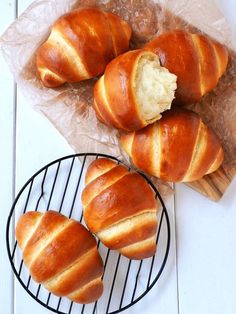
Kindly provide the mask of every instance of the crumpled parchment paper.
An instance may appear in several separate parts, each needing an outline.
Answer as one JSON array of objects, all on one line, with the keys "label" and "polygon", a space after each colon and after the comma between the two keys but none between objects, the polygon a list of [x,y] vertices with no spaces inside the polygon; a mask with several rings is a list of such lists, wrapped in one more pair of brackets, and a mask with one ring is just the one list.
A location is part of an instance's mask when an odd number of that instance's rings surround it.
[{"label": "crumpled parchment paper", "polygon": [[[117,14],[127,21],[133,29],[133,34],[130,45],[132,50],[143,45],[155,35],[174,28],[182,28],[205,33],[232,48],[232,33],[226,20],[211,0],[183,0],[179,1],[169,0],[152,1],[148,0],[114,0],[110,1],[94,0],[37,0],[9,27],[0,39],[1,50],[13,74],[16,81],[34,108],[44,114],[62,134],[76,152],[98,152],[110,154],[129,162],[126,155],[120,150],[118,142],[118,131],[107,127],[98,121],[91,106],[93,99],[93,86],[96,79],[86,81],[75,84],[68,84],[56,89],[49,89],[44,87],[39,79],[35,64],[35,51],[48,37],[53,22],[61,15],[75,8],[82,6],[97,6]],[[232,52],[230,65],[226,74],[216,89],[204,98],[199,104],[189,106],[194,110],[200,113],[204,121],[211,125],[222,141],[226,155],[226,165],[231,171],[236,169],[235,161],[236,151],[236,80],[235,76],[236,70],[236,59]],[[161,191],[162,195],[166,195],[170,191],[168,184],[155,179],[156,183]]]}]

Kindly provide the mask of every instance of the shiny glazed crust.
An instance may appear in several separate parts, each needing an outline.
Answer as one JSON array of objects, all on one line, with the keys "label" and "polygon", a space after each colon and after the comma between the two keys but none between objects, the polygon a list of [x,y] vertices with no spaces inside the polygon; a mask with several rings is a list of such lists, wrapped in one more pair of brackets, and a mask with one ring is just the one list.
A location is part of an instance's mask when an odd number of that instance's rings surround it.
[{"label": "shiny glazed crust", "polygon": [[16,236],[18,243],[23,253],[23,259],[33,279],[37,282],[44,285],[46,289],[58,296],[64,296],[75,302],[82,303],[88,303],[93,302],[99,298],[103,291],[103,284],[101,278],[103,271],[103,262],[97,250],[96,241],[89,231],[79,223],[53,211],[49,211],[44,213],[36,212],[28,212],[21,217],[18,222],[16,228]]},{"label": "shiny glazed crust", "polygon": [[148,126],[141,130],[122,135],[120,140],[121,144],[136,166],[149,174],[170,182],[188,182],[196,180],[218,169],[223,160],[223,150],[218,138],[209,127],[205,125],[197,114],[191,111],[182,109],[180,110],[173,110],[164,113],[162,119]]},{"label": "shiny glazed crust", "polygon": [[228,53],[226,48],[222,45],[208,38],[201,34],[192,34],[182,30],[175,30],[164,33],[150,41],[145,47],[146,50],[154,52],[159,56],[161,64],[178,77],[177,82],[177,87],[176,98],[179,103],[190,103],[199,101],[201,97],[215,88],[220,78],[226,70],[228,62]]},{"label": "shiny glazed crust", "polygon": [[117,15],[94,8],[84,8],[75,10],[64,15],[55,22],[50,35],[46,42],[38,49],[36,56],[36,61],[39,74],[43,84],[47,87],[56,87],[68,82],[72,83],[92,78],[103,73],[107,64],[116,56],[128,50],[129,46],[129,42],[131,35],[131,27]]},{"label": "shiny glazed crust", "polygon": [[106,68],[104,75],[99,79],[94,88],[94,103],[93,105],[98,119],[102,122],[110,126],[127,131],[133,131],[145,127],[148,123],[141,115],[139,110],[138,103],[135,93],[135,75],[139,60],[142,56],[148,56],[151,58],[156,58],[151,52],[140,50],[135,50],[124,53],[110,62]]},{"label": "shiny glazed crust", "polygon": [[82,201],[84,209],[84,218],[87,225],[92,232],[96,234],[103,243],[110,248],[119,250],[120,253],[132,259],[140,259],[149,257],[155,254],[156,248],[157,214],[158,208],[154,193],[144,178],[140,175],[134,172],[130,172],[124,167],[108,159],[100,158],[90,164],[86,174],[86,186],[82,194]]}]

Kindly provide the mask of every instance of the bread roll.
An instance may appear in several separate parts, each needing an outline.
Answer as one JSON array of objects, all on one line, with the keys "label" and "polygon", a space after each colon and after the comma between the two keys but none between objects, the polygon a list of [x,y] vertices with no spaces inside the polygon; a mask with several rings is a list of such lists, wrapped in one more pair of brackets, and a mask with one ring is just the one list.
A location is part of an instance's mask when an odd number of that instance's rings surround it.
[{"label": "bread roll", "polygon": [[215,88],[221,76],[222,76],[226,69],[228,61],[228,53],[226,48],[222,45],[212,40],[201,34],[194,34],[181,30],[174,30],[161,34],[148,43],[145,47],[148,51],[152,51],[158,55],[162,66],[166,67],[169,71],[177,76],[177,85],[176,98],[178,102],[186,104],[199,101],[201,97]]},{"label": "bread roll", "polygon": [[88,303],[96,301],[102,295],[103,289],[103,284],[101,278],[103,271],[103,262],[97,250],[96,241],[89,231],[81,224],[58,213],[53,211],[49,211],[44,213],[36,212],[28,212],[21,217],[18,222],[16,228],[16,238],[23,253],[23,259],[32,277],[36,282],[41,284],[51,292],[58,296],[64,296],[75,302],[82,303]]},{"label": "bread roll", "polygon": [[143,177],[137,173],[133,172],[129,172],[126,168],[109,159],[101,158],[92,162],[87,171],[85,180],[86,186],[82,194],[82,201],[84,209],[84,219],[88,227],[105,245],[111,249],[117,250],[123,255],[131,259],[141,259],[149,257],[155,254],[156,249],[157,215],[158,206],[156,201],[154,192]]},{"label": "bread roll", "polygon": [[56,87],[68,82],[70,83],[77,82],[95,77],[103,73],[108,62],[120,54],[128,50],[129,46],[129,42],[131,35],[131,29],[128,24],[115,14],[103,11],[96,8],[81,8],[68,13],[59,18],[54,24],[50,35],[46,42],[38,49],[36,59],[37,66],[40,77],[43,83],[47,87]]},{"label": "bread roll", "polygon": [[172,74],[166,69],[160,66],[158,57],[153,53],[141,50],[135,50],[123,54],[111,61],[106,68],[104,75],[97,82],[94,89],[94,107],[97,116],[100,121],[110,126],[127,131],[137,130],[159,119],[163,111],[170,109],[176,87],[176,76]]},{"label": "bread roll", "polygon": [[218,169],[223,160],[223,150],[218,138],[211,129],[204,124],[199,116],[193,111],[183,110],[173,110],[164,113],[162,119],[151,125],[141,130],[122,135],[120,141],[123,148],[131,158],[136,167],[140,168],[147,173],[166,181],[175,182],[188,182],[196,180]]}]

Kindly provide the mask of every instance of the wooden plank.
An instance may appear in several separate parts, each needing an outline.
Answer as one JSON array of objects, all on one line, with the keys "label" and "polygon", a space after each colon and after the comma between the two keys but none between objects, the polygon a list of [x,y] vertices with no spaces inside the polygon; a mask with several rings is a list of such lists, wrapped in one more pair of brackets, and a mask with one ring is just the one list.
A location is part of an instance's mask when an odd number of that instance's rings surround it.
[{"label": "wooden plank", "polygon": [[234,177],[235,173],[235,169],[231,169],[231,171],[225,171],[223,166],[221,166],[218,170],[210,174],[205,176],[197,181],[187,183],[185,184],[194,189],[203,195],[209,198],[214,201],[219,201],[224,194]]},{"label": "wooden plank", "polygon": [[[14,124],[15,116],[14,85],[11,73],[9,73],[8,68],[1,54],[0,56],[0,67],[1,71],[0,82],[1,89],[0,98],[0,141],[1,145],[0,164],[0,173],[1,171],[0,182],[1,189],[0,198],[1,207],[0,226],[1,267],[0,282],[0,295],[1,313],[5,313],[8,314],[13,313],[13,277],[7,253],[5,236],[6,224],[7,219],[14,196],[14,167],[13,169],[14,161],[15,126]],[[5,13],[1,14],[0,25],[0,34],[2,34],[8,25],[14,20],[15,10],[15,5],[14,0],[0,1],[0,11]]]}]

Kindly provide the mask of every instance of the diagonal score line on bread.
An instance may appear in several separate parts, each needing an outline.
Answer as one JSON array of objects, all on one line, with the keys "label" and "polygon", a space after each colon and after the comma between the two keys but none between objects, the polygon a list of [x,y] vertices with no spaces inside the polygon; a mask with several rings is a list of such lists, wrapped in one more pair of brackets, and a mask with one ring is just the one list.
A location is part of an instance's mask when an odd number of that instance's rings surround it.
[{"label": "diagonal score line on bread", "polygon": [[[150,125],[145,128],[138,131],[139,136],[134,136],[134,134],[130,133],[126,136],[124,134],[121,138],[125,137],[127,142],[128,148],[127,153],[133,156],[133,161],[136,166],[141,169],[148,173],[154,171],[158,173],[160,171],[161,157],[160,153],[162,148],[162,142],[159,140],[161,136],[160,128],[158,122]],[[146,140],[147,136],[151,140],[149,141]],[[145,163],[143,162],[145,159]],[[152,157],[155,156],[155,158]]]},{"label": "diagonal score line on bread", "polygon": [[[192,158],[189,165],[188,169],[185,176],[184,175],[183,181],[188,181],[188,177],[189,179],[193,174],[195,170],[195,161],[196,161],[198,165],[198,160],[201,160],[201,156],[204,154],[204,150],[201,150],[202,147],[207,144],[204,135],[203,137],[201,133],[202,127],[202,121],[199,121],[199,125],[197,135],[195,140],[195,144],[193,150]],[[202,144],[203,142],[203,146]]]},{"label": "diagonal score line on bread", "polygon": [[107,94],[104,82],[104,76],[102,76],[97,82],[94,89],[94,94],[97,95],[94,99],[93,105],[97,115],[98,119],[100,118],[101,122],[109,121],[109,123],[113,124],[118,128],[124,128],[126,131],[126,128],[119,120],[110,108],[109,103],[107,98]]},{"label": "diagonal score line on bread", "polygon": [[[223,152],[221,147],[216,147],[216,152],[214,149],[214,157],[213,155],[211,160],[210,158],[206,161],[206,157],[209,153],[210,155],[209,149],[213,142],[208,140],[211,135],[206,125],[200,120],[199,121],[199,126],[197,136],[195,141],[195,145],[193,151],[192,158],[188,169],[186,173],[186,174],[182,180],[188,182],[190,178],[196,176],[194,175],[200,171],[201,171],[201,165],[204,165],[205,169],[205,174],[211,173],[212,172],[216,170],[219,166],[217,161],[220,156],[219,155],[223,153]],[[214,158],[215,155],[215,160]]]},{"label": "diagonal score line on bread", "polygon": [[[49,239],[47,233],[43,234],[40,234],[40,226],[43,221],[45,216],[40,213],[37,212],[38,216],[38,219],[36,223],[22,243],[18,243],[23,251],[24,260],[27,266],[30,267],[30,266],[37,258],[53,239],[57,237],[60,233],[62,231],[72,223],[72,221],[68,221],[62,217],[63,221],[63,223],[59,222],[53,227],[56,228],[52,231],[50,235],[51,236]],[[35,240],[34,236],[38,231],[38,234],[36,240]]]},{"label": "diagonal score line on bread", "polygon": [[[103,11],[97,8],[87,7],[77,9],[65,14],[55,21],[53,25],[48,39],[39,47],[36,57],[36,62],[40,78],[45,87],[57,87],[67,82],[71,83],[78,82],[95,77],[103,73],[107,64],[116,56],[128,50],[132,30],[128,24],[117,15]],[[55,71],[56,75],[52,75]]]},{"label": "diagonal score line on bread", "polygon": [[197,180],[201,178],[205,175],[218,169],[223,161],[223,150],[218,137],[209,127],[205,125],[198,114],[188,110],[182,109],[178,109],[163,113],[162,119],[146,127],[141,130],[126,134],[122,134],[120,140],[122,146],[127,153],[132,159],[134,164],[141,169],[149,174],[157,177],[163,180],[173,182],[189,182]]},{"label": "diagonal score line on bread", "polygon": [[[86,297],[83,296],[85,296],[89,293],[91,293],[94,295],[96,295],[97,291],[95,290],[99,289],[101,282],[101,278],[99,277],[100,278],[95,278],[95,279],[88,283],[83,287],[68,295],[68,298],[73,301],[76,302],[77,302],[78,299],[81,300],[82,298],[82,302],[79,303],[87,303],[83,300],[86,300]],[[93,291],[90,291],[91,290]]]},{"label": "diagonal score line on bread", "polygon": [[43,77],[50,77],[51,80],[54,80],[61,83],[61,84],[65,83],[65,81],[61,76],[57,75],[54,71],[49,69],[49,68],[38,66],[38,70]]},{"label": "diagonal score line on bread", "polygon": [[[57,295],[62,295],[67,296],[71,299],[74,294],[78,295],[86,287],[91,283],[95,281],[101,281],[101,273],[99,269],[94,274],[94,259],[98,254],[96,246],[78,259],[67,268],[58,274],[56,278],[52,278],[43,283],[46,289]],[[74,291],[73,287],[76,287],[76,290]]]},{"label": "diagonal score line on bread", "polygon": [[[72,221],[67,221],[62,224],[59,224],[56,229],[52,231],[49,239],[46,233],[43,239],[43,241],[41,237],[40,242],[36,243],[35,243],[29,247],[30,242],[37,230],[40,230],[40,225],[43,220],[43,215],[42,218],[39,224],[32,234],[25,247],[24,248],[24,256],[25,262],[29,268],[32,265],[39,255],[43,254],[42,253],[49,244],[67,228],[74,222]],[[30,251],[29,253],[26,251]]]},{"label": "diagonal score line on bread", "polygon": [[28,212],[19,219],[16,229],[16,237],[20,247],[23,251],[23,259],[33,279],[38,283],[44,285],[46,289],[58,296],[65,296],[71,300],[80,303],[88,303],[96,301],[101,295],[103,290],[102,278],[103,270],[103,263],[101,257],[98,252],[96,241],[89,231],[79,223],[56,212],[48,211],[44,213],[34,212]]},{"label": "diagonal score line on bread", "polygon": [[[114,179],[114,181],[109,183],[108,185],[105,185],[99,189],[95,190],[97,191],[97,195],[93,198],[91,197],[86,205],[85,201],[83,204],[88,208],[93,202],[96,203],[96,198],[99,198],[101,194],[104,194],[109,193],[109,188],[113,185],[117,184],[118,183],[124,183],[121,181],[130,175],[128,174],[126,174],[121,177],[117,179]],[[154,209],[152,209],[147,208],[143,210],[142,213],[148,212],[153,210],[156,211],[155,207]],[[126,219],[132,217],[134,217],[135,216],[131,214],[130,216],[126,216]],[[107,171],[108,175],[110,174],[109,170],[108,172]],[[119,222],[122,222],[122,220],[119,220]],[[86,192],[88,191],[87,189]],[[94,190],[94,187],[93,188]],[[141,215],[141,212],[140,213]]]},{"label": "diagonal score line on bread", "polygon": [[100,167],[91,169],[91,167],[88,168],[87,171],[85,179],[85,184],[87,185],[93,181],[100,176],[101,176],[105,174],[109,171],[116,167],[117,167],[117,163],[114,162],[110,160],[108,160],[108,163],[106,163],[105,167]]},{"label": "diagonal score line on bread", "polygon": [[201,95],[203,95],[207,89],[205,85],[205,84],[207,81],[207,79],[205,83],[205,78],[202,72],[202,63],[204,62],[203,57],[204,59],[204,54],[202,50],[200,49],[198,44],[199,40],[199,37],[194,34],[191,34],[191,37],[194,45],[196,49],[196,52],[198,56],[199,64],[198,62],[199,73],[199,77],[200,91]]},{"label": "diagonal score line on bread", "polygon": [[217,52],[217,50],[216,45],[212,45],[213,49],[214,49],[214,53],[216,58],[217,64],[218,77],[219,79],[224,72],[225,70],[225,67],[222,62],[220,58],[220,56]]},{"label": "diagonal score line on bread", "polygon": [[223,45],[202,34],[195,34],[179,29],[174,29],[176,30],[169,31],[157,36],[145,45],[144,49],[154,52],[159,56],[162,66],[168,69],[170,72],[175,74],[178,78],[177,82],[176,99],[178,103],[188,104],[198,102],[201,98],[203,96],[215,88],[220,78],[226,70],[228,62],[228,51]]},{"label": "diagonal score line on bread", "polygon": [[32,228],[27,230],[26,228],[24,238],[23,238],[19,240],[18,238],[18,243],[20,248],[23,250],[24,250],[27,245],[27,244],[32,237],[36,230],[40,224],[43,217],[44,216],[40,215],[37,211],[36,221],[32,224]]},{"label": "diagonal score line on bread", "polygon": [[[81,21],[81,24],[85,25],[90,34],[94,39],[100,39],[99,36],[99,34],[97,33],[95,28],[90,24],[84,21]],[[101,47],[101,42],[99,41],[97,42],[98,48]]]},{"label": "diagonal score line on bread", "polygon": [[150,237],[149,238],[144,240],[122,248],[121,250],[120,248],[120,253],[126,256],[131,258],[142,259],[146,257],[146,254],[151,254],[148,252],[152,251],[153,243],[157,242],[156,241],[156,235]]},{"label": "diagonal score line on bread", "polygon": [[[96,108],[98,108],[98,110],[102,117],[109,121],[111,121],[119,128],[125,128],[110,108],[107,96],[107,93],[104,82],[104,76],[102,76],[98,81],[97,83],[98,93],[101,93],[101,99],[100,101],[99,96],[98,98],[98,103],[96,104]],[[102,101],[103,106],[99,105],[102,99]]]},{"label": "diagonal score line on bread", "polygon": [[[78,73],[80,78],[85,79],[90,76],[89,72],[86,69],[84,65],[78,52],[73,45],[71,45],[69,41],[60,33],[56,30],[54,30],[51,34],[48,40],[53,43],[57,46],[64,51],[64,56],[68,61],[73,62],[73,66],[75,67],[75,71]],[[65,57],[70,55],[70,58]]]},{"label": "diagonal score line on bread", "polygon": [[[126,169],[122,167],[117,166],[107,171],[99,176],[99,181],[98,183],[97,177],[92,180],[87,187],[86,191],[87,191],[85,195],[85,192],[82,196],[84,206],[89,206],[89,204],[93,201],[95,197],[92,194],[95,189],[97,195],[98,195],[104,192],[109,189],[109,187],[123,179],[124,177],[128,175],[127,171]],[[105,181],[101,186],[100,182],[101,180]],[[88,192],[92,191],[91,192],[91,193]]]},{"label": "diagonal score line on bread", "polygon": [[160,163],[161,155],[159,153],[161,144],[160,137],[161,137],[160,126],[159,124],[155,124],[153,125],[154,133],[154,143],[153,147],[154,149],[154,153],[156,157],[155,159],[151,158],[151,154],[150,157],[150,164],[152,160],[154,164],[155,173],[156,172],[160,172]]},{"label": "diagonal score line on bread", "polygon": [[161,118],[161,113],[170,108],[175,93],[177,76],[160,65],[159,59],[154,53],[139,49],[124,53],[113,60],[107,65],[104,75],[96,82],[94,89],[94,108],[98,118],[103,123],[125,131],[133,131],[144,127]]},{"label": "diagonal score line on bread", "polygon": [[61,272],[57,273],[57,277],[55,278],[51,278],[47,279],[44,283],[45,287],[48,288],[52,289],[58,281],[62,280],[67,274],[69,272],[74,270],[75,268],[80,267],[87,262],[86,260],[92,255],[96,252],[96,248],[92,248],[82,256],[75,260],[72,264],[68,265],[68,267],[64,268]]},{"label": "diagonal score line on bread", "polygon": [[[153,233],[155,235],[156,231],[157,219],[156,209],[148,209],[138,215],[134,215],[129,217],[109,226],[108,228],[101,231],[96,234],[102,242],[106,245],[113,249],[121,249],[135,244],[141,241],[137,235],[135,239],[133,239],[132,236],[134,232],[138,233],[142,229],[146,228],[146,235],[141,238],[146,241],[145,236],[149,239],[153,237]],[[130,241],[133,244],[129,244]]]},{"label": "diagonal score line on bread", "polygon": [[222,75],[223,75],[227,68],[229,56],[228,57],[228,53],[225,47],[224,47],[219,43],[214,41],[213,48],[215,54],[217,66],[218,72],[218,79],[220,79]]},{"label": "diagonal score line on bread", "polygon": [[125,48],[124,46],[127,41],[128,43],[131,36],[131,30],[127,23],[121,19],[120,24],[119,26],[118,21],[115,17],[113,13],[112,15],[111,12],[103,12],[107,19],[108,24],[108,28],[109,28],[112,41],[113,45],[113,50],[114,56],[117,56],[124,52]]},{"label": "diagonal score line on bread", "polygon": [[102,116],[96,101],[94,99],[93,105],[95,109],[97,118],[100,122],[104,123],[104,120]]},{"label": "diagonal score line on bread", "polygon": [[214,162],[212,163],[207,171],[207,174],[209,174],[215,171],[219,168],[219,164],[221,164],[223,160],[224,156],[224,153],[222,147],[220,147],[217,154]]},{"label": "diagonal score line on bread", "polygon": [[[118,165],[115,162],[105,158],[99,158],[90,164],[87,171],[85,179],[86,185],[82,193],[82,201],[84,209],[84,219],[91,232],[95,233],[104,245],[112,249],[117,249],[122,254],[130,258],[137,259],[145,258],[154,255],[156,248],[156,244],[155,240],[156,236],[158,222],[157,217],[157,212],[158,208],[154,193],[144,178],[135,172],[129,172],[124,166]],[[149,245],[141,245],[142,242]]]},{"label": "diagonal score line on bread", "polygon": [[104,12],[104,14],[107,18],[109,30],[110,30],[111,38],[113,44],[113,48],[114,56],[115,56],[119,55],[116,44],[115,39],[115,37],[113,33],[113,29],[112,31],[113,28],[111,24],[111,22],[109,18],[109,16],[107,12]]},{"label": "diagonal score line on bread", "polygon": [[213,42],[206,37],[202,35],[198,34],[191,34],[191,37],[196,50],[196,53],[198,57],[199,65],[199,79],[200,89],[201,95],[205,95],[207,93],[212,90],[213,86],[216,86],[219,79],[222,74],[220,67],[218,55],[216,51],[214,42]]}]

